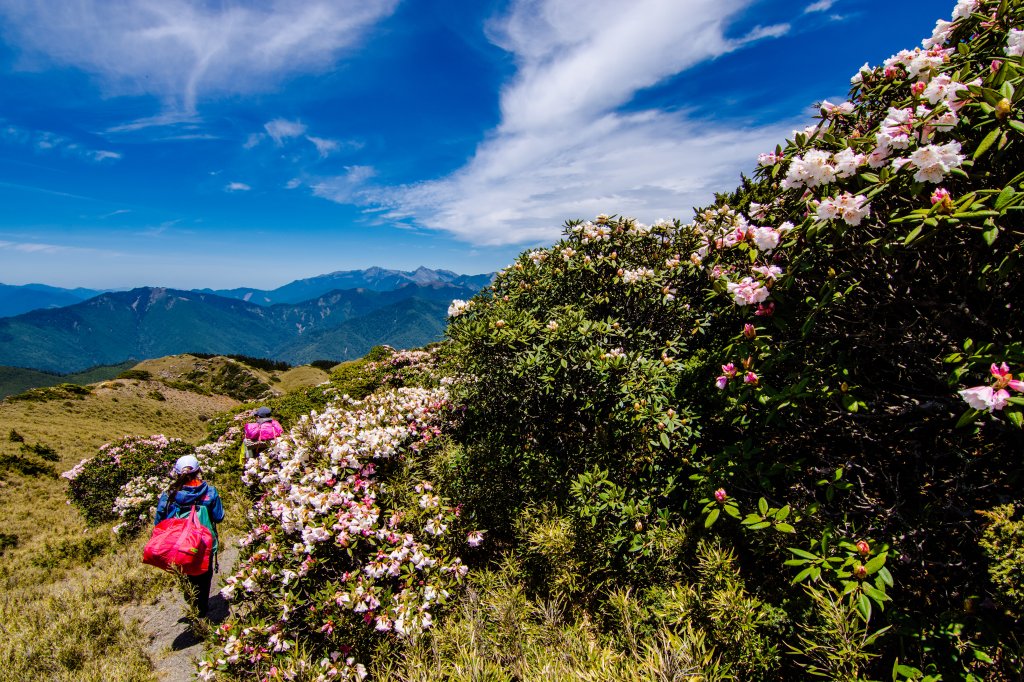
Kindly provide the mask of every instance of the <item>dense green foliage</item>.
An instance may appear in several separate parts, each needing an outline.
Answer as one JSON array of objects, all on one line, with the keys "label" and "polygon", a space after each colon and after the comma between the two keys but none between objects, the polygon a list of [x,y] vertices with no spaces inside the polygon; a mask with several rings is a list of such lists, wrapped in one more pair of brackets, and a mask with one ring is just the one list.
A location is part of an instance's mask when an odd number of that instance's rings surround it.
[{"label": "dense green foliage", "polygon": [[714,618],[692,620],[742,679],[887,677],[899,658],[898,674],[1003,679],[1020,675],[1024,628],[1005,611],[1013,606],[1011,549],[1000,550],[994,575],[978,545],[986,523],[973,509],[1002,500],[1021,500],[1022,398],[1010,371],[1024,371],[1021,325],[1024,183],[1024,69],[1016,49],[1024,6],[988,1],[937,32],[931,49],[905,53],[857,75],[849,104],[822,104],[821,121],[763,158],[755,176],[698,213],[693,224],[663,221],[649,227],[617,216],[570,224],[562,243],[523,255],[468,305],[454,305],[452,367],[464,380],[459,398],[467,411],[445,490],[491,531],[493,552],[509,551],[527,561],[530,589],[600,608],[612,590],[631,588],[649,595],[645,606],[662,627],[679,632],[652,596],[668,582],[681,592],[707,590],[708,575],[699,572],[701,542],[713,540],[733,549],[737,574],[754,596],[729,596],[730,610],[746,604],[765,627],[758,658],[715,633]]}]

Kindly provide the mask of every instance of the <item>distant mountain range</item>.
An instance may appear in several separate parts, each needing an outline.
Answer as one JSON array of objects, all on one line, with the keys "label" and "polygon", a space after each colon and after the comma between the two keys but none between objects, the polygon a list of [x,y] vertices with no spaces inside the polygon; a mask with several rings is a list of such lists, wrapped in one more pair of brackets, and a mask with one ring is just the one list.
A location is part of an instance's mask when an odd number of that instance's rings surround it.
[{"label": "distant mountain range", "polygon": [[[381,292],[394,290],[409,284],[421,285],[450,284],[479,290],[490,284],[494,274],[462,275],[443,269],[433,270],[423,266],[411,272],[374,267],[363,270],[339,271],[310,278],[297,280],[272,290],[249,288],[219,289],[196,289],[192,291],[241,300],[263,306],[279,303],[298,303],[310,300],[332,291],[348,289],[364,289]],[[62,307],[75,304],[113,290],[98,290],[85,288],[67,289],[41,284],[12,285],[0,284],[0,318],[14,316],[37,309]]]},{"label": "distant mountain range", "polygon": [[0,317],[5,317],[20,314],[34,309],[60,307],[74,304],[103,293],[102,291],[82,288],[66,289],[40,284],[12,285],[0,284]]},{"label": "distant mountain range", "polygon": [[273,290],[242,288],[223,290],[202,289],[197,291],[242,300],[260,305],[270,305],[280,303],[298,303],[312,299],[331,291],[350,289],[365,289],[373,291],[391,291],[410,284],[423,286],[435,284],[448,284],[467,287],[478,290],[490,284],[494,274],[462,275],[446,270],[437,270],[421,267],[414,271],[402,271],[373,267],[365,270],[341,271],[295,281]]},{"label": "distant mountain range", "polygon": [[[363,356],[372,346],[384,343],[400,348],[419,346],[443,338],[447,307],[453,299],[471,297],[491,280],[491,275],[465,276],[422,268],[410,274],[374,268],[366,271],[338,273],[301,281],[264,293],[268,299],[298,297],[302,291],[316,294],[300,302],[257,305],[253,302],[214,293],[145,287],[127,291],[102,293],[90,299],[63,307],[40,309],[0,319],[0,365],[32,368],[51,372],[68,373],[99,365],[191,352],[238,354],[279,359],[298,364],[318,359],[346,360]],[[373,282],[380,290],[367,287],[321,291],[332,283]],[[430,275],[437,274],[452,281],[430,281]],[[419,275],[427,284],[408,280]]]}]

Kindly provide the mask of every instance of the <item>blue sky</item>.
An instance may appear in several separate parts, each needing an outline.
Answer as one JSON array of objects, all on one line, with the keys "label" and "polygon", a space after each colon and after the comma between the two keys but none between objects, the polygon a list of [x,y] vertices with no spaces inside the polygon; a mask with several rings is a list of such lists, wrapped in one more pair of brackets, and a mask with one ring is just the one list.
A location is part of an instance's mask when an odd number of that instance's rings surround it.
[{"label": "blue sky", "polygon": [[251,286],[271,288],[301,277],[374,265],[404,269],[423,265],[477,274],[503,267],[522,249],[557,240],[564,220],[617,212],[641,219],[683,218],[753,169],[756,157],[808,122],[815,101],[843,98],[857,67],[919,44],[939,18],[949,18],[953,0],[500,0],[310,0],[247,2],[220,0],[0,0],[0,282],[110,288],[155,285],[183,288]]}]

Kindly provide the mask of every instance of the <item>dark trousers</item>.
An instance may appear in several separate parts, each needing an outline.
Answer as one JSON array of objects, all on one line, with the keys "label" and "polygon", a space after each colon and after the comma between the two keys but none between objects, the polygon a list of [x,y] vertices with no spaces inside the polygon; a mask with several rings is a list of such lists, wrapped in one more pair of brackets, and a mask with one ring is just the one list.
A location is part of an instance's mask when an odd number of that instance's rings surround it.
[{"label": "dark trousers", "polygon": [[206,617],[209,609],[209,596],[214,570],[214,561],[211,560],[209,570],[202,574],[195,576],[186,576],[190,584],[195,588],[196,594],[195,600],[192,605],[196,606],[199,617]]}]

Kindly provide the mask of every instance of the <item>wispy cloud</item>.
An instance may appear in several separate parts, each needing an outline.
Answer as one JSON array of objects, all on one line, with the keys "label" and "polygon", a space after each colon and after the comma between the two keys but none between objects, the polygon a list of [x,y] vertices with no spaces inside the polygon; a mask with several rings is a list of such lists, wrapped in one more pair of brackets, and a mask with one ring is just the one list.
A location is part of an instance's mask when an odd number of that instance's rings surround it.
[{"label": "wispy cloud", "polygon": [[325,158],[331,153],[338,150],[340,143],[335,140],[311,136],[307,136],[306,139],[314,144],[321,158]]},{"label": "wispy cloud", "polygon": [[307,130],[307,126],[299,121],[291,121],[279,118],[267,122],[264,126],[266,132],[276,144],[281,145],[285,139],[298,137],[304,134]]},{"label": "wispy cloud", "polygon": [[804,13],[826,12],[834,6],[836,0],[818,0],[809,5],[804,9]]},{"label": "wispy cloud", "polygon": [[[334,62],[341,52],[358,44],[371,26],[392,13],[399,0],[281,0],[270,3],[200,3],[187,0],[80,0],[70,3],[65,0],[0,0],[0,13],[6,22],[8,36],[22,51],[22,66],[31,69],[48,62],[75,67],[99,77],[110,94],[151,94],[161,99],[167,111],[181,115],[195,114],[197,102],[204,96],[264,91],[287,76],[320,70]],[[161,119],[151,119],[148,125],[162,125]]]},{"label": "wispy cloud", "polygon": [[79,158],[97,162],[121,159],[123,154],[114,151],[90,148],[69,138],[52,132],[40,130],[34,130],[10,124],[4,125],[0,121],[0,140],[7,143],[27,146],[42,154],[58,154],[63,156]]},{"label": "wispy cloud", "polygon": [[124,255],[115,251],[91,248],[39,242],[17,242],[0,240],[0,250],[7,250],[27,254],[41,254],[45,255],[74,254],[111,255],[115,256]]},{"label": "wispy cloud", "polygon": [[692,119],[685,111],[631,111],[628,106],[638,91],[655,85],[698,64],[764,39],[786,34],[789,25],[759,27],[739,37],[729,36],[729,26],[753,0],[637,0],[626,4],[617,0],[514,0],[508,13],[488,26],[490,40],[511,53],[517,66],[515,77],[501,90],[501,122],[477,148],[472,160],[449,177],[402,187],[376,188],[364,179],[354,186],[351,172],[335,181],[321,181],[313,187],[317,195],[346,203],[362,201],[388,207],[383,219],[411,223],[448,232],[476,244],[508,244],[556,238],[563,220],[615,211],[649,221],[661,217],[687,217],[691,206],[711,200],[713,191],[734,183],[740,170],[750,169],[757,153],[771,147],[791,126],[768,128],[718,125]]},{"label": "wispy cloud", "polygon": [[230,192],[250,191],[252,189],[250,185],[240,182],[229,182],[225,187],[225,191]]}]

